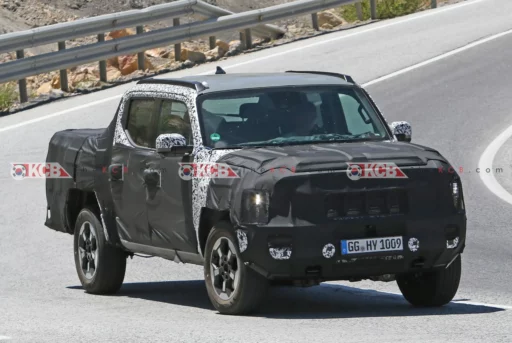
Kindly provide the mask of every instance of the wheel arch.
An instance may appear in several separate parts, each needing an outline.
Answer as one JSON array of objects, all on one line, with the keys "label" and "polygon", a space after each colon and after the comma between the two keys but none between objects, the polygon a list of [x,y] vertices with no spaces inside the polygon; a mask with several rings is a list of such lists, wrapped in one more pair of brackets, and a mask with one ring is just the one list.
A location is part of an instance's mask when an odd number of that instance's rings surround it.
[{"label": "wheel arch", "polygon": [[205,248],[207,239],[211,231],[215,224],[223,220],[230,221],[230,214],[228,210],[221,211],[207,208],[203,208],[201,214],[199,226],[198,231],[198,240],[200,252],[204,257]]},{"label": "wheel arch", "polygon": [[87,207],[95,214],[101,222],[101,212],[95,193],[91,191],[85,191],[77,188],[73,188],[68,191],[66,206],[66,219],[67,229],[68,233],[73,234],[77,218],[81,210]]}]

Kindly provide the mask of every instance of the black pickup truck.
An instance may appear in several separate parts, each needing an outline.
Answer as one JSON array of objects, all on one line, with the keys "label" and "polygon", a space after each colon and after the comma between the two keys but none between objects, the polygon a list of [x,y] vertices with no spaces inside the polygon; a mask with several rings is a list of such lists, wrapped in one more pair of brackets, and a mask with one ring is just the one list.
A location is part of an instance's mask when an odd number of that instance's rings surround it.
[{"label": "black pickup truck", "polygon": [[47,162],[59,163],[72,177],[46,179],[47,212],[46,227],[74,235],[75,268],[85,290],[93,295],[118,292],[124,280],[127,258],[139,253],[203,266],[207,291],[213,305],[220,313],[243,314],[256,310],[270,285],[291,285],[308,286],[331,280],[351,280],[396,281],[405,298],[414,306],[441,306],[451,301],[458,290],[461,273],[461,259],[466,237],[466,215],[461,180],[448,161],[436,150],[411,143],[411,126],[406,122],[388,123],[368,93],[348,75],[310,71],[252,74],[227,74],[219,68],[215,75],[187,77],[176,79],[148,79],[140,81],[124,95],[110,125],[104,129],[65,130],[55,133],[49,144]]}]

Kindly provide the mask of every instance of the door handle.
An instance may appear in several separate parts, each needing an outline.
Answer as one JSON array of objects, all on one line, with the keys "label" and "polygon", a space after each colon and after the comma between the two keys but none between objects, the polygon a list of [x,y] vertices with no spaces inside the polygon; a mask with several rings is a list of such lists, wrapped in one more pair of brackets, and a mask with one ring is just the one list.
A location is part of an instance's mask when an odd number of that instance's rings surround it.
[{"label": "door handle", "polygon": [[159,186],[160,184],[160,174],[157,170],[153,169],[145,169],[143,173],[143,177],[146,184],[146,185],[153,186]]},{"label": "door handle", "polygon": [[110,180],[113,181],[123,181],[124,179],[124,172],[126,167],[122,164],[113,164],[109,166],[109,170]]}]

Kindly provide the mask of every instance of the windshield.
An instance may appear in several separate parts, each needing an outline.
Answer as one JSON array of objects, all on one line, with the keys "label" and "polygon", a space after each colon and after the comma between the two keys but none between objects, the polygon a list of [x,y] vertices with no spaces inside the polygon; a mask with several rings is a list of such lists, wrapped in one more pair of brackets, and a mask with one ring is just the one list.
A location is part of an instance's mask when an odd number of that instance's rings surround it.
[{"label": "windshield", "polygon": [[255,146],[265,146],[295,144],[309,144],[325,142],[343,142],[381,140],[390,139],[383,122],[371,105],[364,92],[355,87],[331,86],[274,88],[212,93],[198,99],[198,108],[205,145],[214,148],[235,148]]}]

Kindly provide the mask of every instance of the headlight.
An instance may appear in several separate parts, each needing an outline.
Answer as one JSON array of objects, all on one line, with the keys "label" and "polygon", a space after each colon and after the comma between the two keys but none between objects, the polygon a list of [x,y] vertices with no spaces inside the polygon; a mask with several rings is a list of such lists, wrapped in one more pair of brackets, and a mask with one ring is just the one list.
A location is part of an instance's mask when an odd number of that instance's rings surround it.
[{"label": "headlight", "polygon": [[242,197],[242,220],[244,224],[267,224],[269,217],[269,192],[264,190],[244,190]]}]

